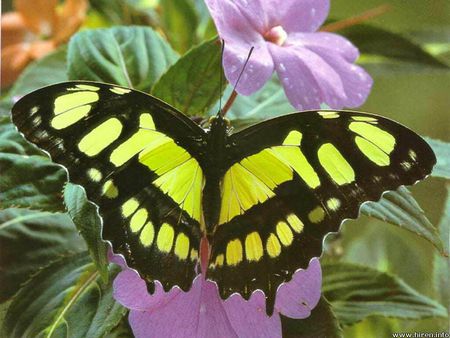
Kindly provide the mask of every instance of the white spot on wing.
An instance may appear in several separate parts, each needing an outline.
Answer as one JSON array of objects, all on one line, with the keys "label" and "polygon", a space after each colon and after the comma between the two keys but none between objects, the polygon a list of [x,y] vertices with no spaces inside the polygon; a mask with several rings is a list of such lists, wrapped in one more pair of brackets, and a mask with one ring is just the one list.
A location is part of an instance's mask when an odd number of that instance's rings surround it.
[{"label": "white spot on wing", "polygon": [[122,95],[125,94],[132,92],[130,91],[132,90],[118,87],[112,87],[114,88],[110,88],[110,91],[116,94]]},{"label": "white spot on wing", "polygon": [[410,162],[405,161],[401,163],[402,168],[406,171],[410,170],[412,166]]},{"label": "white spot on wing", "polygon": [[33,122],[36,126],[37,125],[41,124],[42,121],[41,116],[37,115],[35,117],[34,115]]},{"label": "white spot on wing", "polygon": [[415,151],[411,149],[410,149],[408,153],[408,154],[413,161],[416,161],[417,159],[417,155]]},{"label": "white spot on wing", "polygon": [[339,199],[335,198],[331,198],[326,202],[327,204],[328,209],[329,209],[333,211],[337,211],[341,205],[341,201]]}]

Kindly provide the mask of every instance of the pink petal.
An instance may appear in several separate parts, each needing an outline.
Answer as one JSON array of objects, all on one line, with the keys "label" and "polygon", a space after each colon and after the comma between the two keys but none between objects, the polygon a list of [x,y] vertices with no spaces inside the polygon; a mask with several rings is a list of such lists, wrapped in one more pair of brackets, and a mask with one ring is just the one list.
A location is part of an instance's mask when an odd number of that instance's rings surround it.
[{"label": "pink petal", "polygon": [[174,297],[167,303],[151,311],[139,311],[133,310],[130,312],[129,321],[134,334],[137,338],[142,337],[237,337],[237,336],[228,319],[220,298],[215,284],[205,280],[199,275],[195,280],[191,290],[187,293],[181,292]]},{"label": "pink petal", "polygon": [[337,54],[341,56],[349,62],[355,62],[359,55],[359,51],[350,41],[343,37],[336,34],[323,32],[318,32],[316,33],[296,33],[289,35],[286,45],[293,45],[305,47],[319,54],[321,53],[330,54]]},{"label": "pink petal", "polygon": [[127,265],[124,257],[123,256],[123,255],[118,254],[114,254],[114,253],[110,244],[108,242],[108,246],[107,257],[109,262],[116,264],[123,268],[123,269],[127,268]]},{"label": "pink petal", "polygon": [[228,0],[206,0],[206,3],[213,18],[220,36],[225,42],[225,47],[223,63],[226,78],[233,86],[236,84],[238,77],[242,70],[246,59],[251,48],[254,47],[254,50],[246,68],[237,87],[237,92],[243,95],[250,95],[260,89],[270,78],[274,69],[272,59],[267,49],[266,42],[263,37],[267,19],[262,7],[260,1]]},{"label": "pink petal", "polygon": [[329,0],[268,0],[276,5],[276,9],[272,13],[278,20],[278,25],[281,25],[287,33],[304,32],[315,32],[323,23],[328,15],[330,7]]},{"label": "pink petal", "polygon": [[325,61],[338,73],[342,81],[346,95],[346,100],[341,102],[341,106],[352,108],[360,107],[366,100],[371,90],[373,84],[373,80],[369,74],[362,68],[358,66],[348,62],[340,56],[329,52],[327,53],[318,53],[322,58]]},{"label": "pink petal", "polygon": [[341,78],[334,69],[319,56],[305,48],[296,46],[280,47],[270,43],[269,48],[274,60],[275,68],[289,100],[294,107],[301,110],[312,109],[319,109],[321,104],[324,103],[335,109],[342,108],[345,100],[346,96]]},{"label": "pink petal", "polygon": [[271,317],[267,317],[265,309],[265,297],[262,291],[256,291],[247,302],[238,294],[233,295],[228,299],[225,302],[224,306],[231,324],[239,337],[249,337],[272,338],[281,337],[281,322],[279,314],[275,312]]},{"label": "pink petal", "polygon": [[174,298],[183,293],[180,289],[174,288],[167,293],[165,293],[161,285],[157,281],[154,294],[150,295],[145,282],[135,270],[127,268],[118,274],[113,283],[113,296],[119,303],[128,308],[133,310],[148,311],[157,310],[162,307],[171,302]]},{"label": "pink petal", "polygon": [[244,0],[204,0],[214,21],[220,37],[227,42],[248,45],[254,45],[262,40],[262,35],[257,26],[263,25],[263,22],[256,23],[249,20],[249,18],[255,15],[245,10]]},{"label": "pink petal", "polygon": [[275,305],[275,309],[280,313],[291,318],[301,319],[309,317],[311,310],[319,303],[321,292],[321,286],[322,276],[320,263],[318,259],[314,257],[306,270],[298,270],[294,275],[291,281],[280,286],[277,292],[277,296]]},{"label": "pink petal", "polygon": [[[265,43],[256,46],[243,73],[236,88],[238,93],[244,95],[251,95],[262,87],[270,78],[274,69],[274,65]],[[225,44],[225,49],[224,53],[223,64],[225,75],[230,84],[234,87],[243,68],[248,54],[251,47],[250,45],[246,46],[236,44]]]},{"label": "pink petal", "polygon": [[196,278],[190,291],[184,292],[178,289],[173,289],[168,293],[164,293],[160,284],[157,284],[155,293],[149,296],[145,283],[134,270],[128,269],[119,274],[114,281],[114,298],[126,307],[131,309],[129,319],[135,337],[281,337],[281,323],[279,315],[275,313],[271,318],[267,316],[265,310],[265,298],[263,293],[258,291],[253,294],[249,301],[245,301],[240,295],[233,295],[225,302],[220,298],[216,284],[210,281],[205,281],[201,275]]},{"label": "pink petal", "polygon": [[230,2],[238,8],[243,17],[245,17],[258,32],[262,34],[270,28],[269,18],[270,14],[266,7],[266,4],[271,2],[266,0],[229,0],[218,0],[225,3]]}]

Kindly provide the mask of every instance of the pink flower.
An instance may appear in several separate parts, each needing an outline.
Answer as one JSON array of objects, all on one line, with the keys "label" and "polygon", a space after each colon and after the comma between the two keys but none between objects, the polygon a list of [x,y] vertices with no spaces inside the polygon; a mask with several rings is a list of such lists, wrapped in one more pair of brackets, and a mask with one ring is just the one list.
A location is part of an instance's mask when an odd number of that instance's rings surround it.
[{"label": "pink flower", "polygon": [[225,42],[225,47],[223,63],[225,74],[229,82],[234,85],[242,68],[251,47],[255,48],[236,90],[239,94],[250,95],[261,88],[271,77],[275,69],[291,104],[298,109],[318,109],[323,102],[335,109],[360,106],[365,102],[373,83],[371,77],[360,67],[353,64],[359,56],[357,48],[344,38],[333,33],[317,32],[318,28],[324,23],[329,11],[329,0],[205,0],[211,14],[214,20],[220,36]]},{"label": "pink flower", "polygon": [[254,292],[249,301],[245,301],[240,295],[235,294],[224,301],[220,298],[217,287],[215,283],[204,279],[202,275],[198,275],[193,282],[192,288],[187,293],[175,287],[168,292],[163,291],[161,284],[157,283],[154,294],[149,294],[144,280],[140,278],[137,272],[127,267],[121,256],[115,255],[109,259],[125,268],[116,278],[113,285],[115,299],[124,306],[130,309],[129,322],[134,334],[137,338],[144,337],[272,337],[281,337],[281,325],[280,314],[293,318],[307,318],[320,299],[321,287],[321,270],[319,260],[314,258],[307,269],[297,271],[289,283],[282,284],[278,290],[274,314],[270,317],[266,315],[264,294],[260,291]]}]

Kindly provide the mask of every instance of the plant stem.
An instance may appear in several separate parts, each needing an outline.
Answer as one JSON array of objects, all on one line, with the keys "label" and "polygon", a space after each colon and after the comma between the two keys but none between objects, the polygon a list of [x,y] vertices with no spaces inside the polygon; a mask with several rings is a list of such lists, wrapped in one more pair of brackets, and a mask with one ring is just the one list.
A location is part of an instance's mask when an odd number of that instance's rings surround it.
[{"label": "plant stem", "polygon": [[331,23],[322,27],[319,31],[326,32],[333,32],[341,30],[364,22],[374,18],[382,15],[390,11],[392,6],[388,4],[385,4],[378,7],[371,9],[360,14],[355,16]]},{"label": "plant stem", "polygon": [[227,101],[224,107],[221,111],[221,116],[224,117],[231,107],[235,100],[238,94],[235,89],[233,91]]}]

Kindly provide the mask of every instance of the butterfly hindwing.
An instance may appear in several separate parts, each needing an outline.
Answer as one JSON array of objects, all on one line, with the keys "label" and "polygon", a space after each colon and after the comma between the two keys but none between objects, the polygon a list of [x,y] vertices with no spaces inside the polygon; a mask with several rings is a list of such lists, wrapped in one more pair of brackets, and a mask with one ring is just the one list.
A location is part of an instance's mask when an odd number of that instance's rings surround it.
[{"label": "butterfly hindwing", "polygon": [[200,235],[201,199],[204,177],[199,162],[204,131],[188,118],[163,102],[144,93],[112,85],[87,82],[67,82],[43,88],[24,97],[14,106],[12,114],[14,122],[26,138],[48,152],[54,161],[63,165],[68,170],[70,181],[82,185],[86,190],[88,198],[97,204],[104,223],[103,237],[113,243],[114,250],[124,254],[130,266],[137,269],[149,284],[158,279],[166,289],[176,285],[188,290],[195,275]]},{"label": "butterfly hindwing", "polygon": [[274,298],[278,286],[289,279],[297,269],[307,267],[310,259],[321,255],[323,240],[327,233],[337,231],[343,220],[357,217],[360,205],[365,201],[378,200],[384,191],[395,189],[402,185],[412,184],[429,174],[436,160],[429,146],[417,135],[401,125],[382,117],[357,112],[337,111],[310,111],[284,116],[255,125],[230,136],[228,143],[228,162],[224,167],[224,177],[222,183],[222,205],[218,224],[214,234],[208,276],[218,282],[221,295],[225,298],[236,291],[248,298],[255,289],[262,289],[267,296],[269,312],[273,310]]}]

